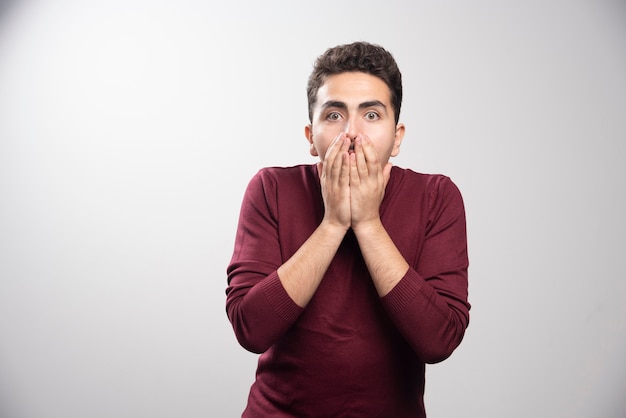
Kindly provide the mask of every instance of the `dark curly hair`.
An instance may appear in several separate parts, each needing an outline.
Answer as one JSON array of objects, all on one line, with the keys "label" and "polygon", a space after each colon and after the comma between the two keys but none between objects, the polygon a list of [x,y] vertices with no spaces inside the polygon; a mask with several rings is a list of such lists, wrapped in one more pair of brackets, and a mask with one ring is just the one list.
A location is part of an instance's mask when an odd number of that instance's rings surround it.
[{"label": "dark curly hair", "polygon": [[308,79],[307,88],[309,121],[312,121],[314,107],[316,103],[318,90],[323,84],[328,76],[348,72],[363,72],[378,77],[388,86],[391,93],[391,103],[394,110],[396,124],[398,124],[402,99],[402,81],[401,74],[395,60],[391,54],[381,46],[365,42],[355,42],[350,44],[340,45],[329,49],[323,54],[317,58],[312,72]]}]

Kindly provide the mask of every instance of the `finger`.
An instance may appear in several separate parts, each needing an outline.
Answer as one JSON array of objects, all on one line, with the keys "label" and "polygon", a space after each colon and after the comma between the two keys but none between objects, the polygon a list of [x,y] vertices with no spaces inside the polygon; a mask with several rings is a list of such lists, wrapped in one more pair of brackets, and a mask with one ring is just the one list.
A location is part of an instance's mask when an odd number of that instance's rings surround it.
[{"label": "finger", "polygon": [[325,156],[327,175],[328,175],[336,179],[339,175],[341,171],[342,160],[341,156],[342,152],[345,147],[345,143],[346,139],[344,134],[340,134],[331,144],[328,149]]},{"label": "finger", "polygon": [[361,181],[361,176],[359,172],[359,167],[358,156],[360,152],[361,156],[363,152],[357,151],[357,144],[355,140],[355,152],[350,154],[349,153],[350,185],[353,186],[358,186]]},{"label": "finger", "polygon": [[338,149],[338,154],[335,158],[335,166],[338,170],[338,175],[340,181],[349,175],[349,165],[348,152],[350,145],[350,141],[344,134],[343,141]]},{"label": "finger", "polygon": [[324,158],[328,163],[332,163],[332,162],[338,151],[338,147],[339,149],[341,145],[342,134],[339,134],[331,143],[325,153]]},{"label": "finger", "polygon": [[360,134],[355,140],[355,153],[356,167],[358,175],[363,178],[368,175],[368,171],[367,159],[365,154],[364,143],[363,144],[364,137]]},{"label": "finger", "polygon": [[[341,169],[339,176],[339,183],[340,187],[347,187],[351,180],[351,155],[347,152],[341,153],[341,158],[342,162]],[[348,148],[349,146],[349,140],[348,142]]]},{"label": "finger", "polygon": [[367,169],[369,174],[376,175],[379,173],[379,161],[378,154],[374,146],[372,141],[365,135],[362,140],[362,145],[364,157],[367,164]]}]

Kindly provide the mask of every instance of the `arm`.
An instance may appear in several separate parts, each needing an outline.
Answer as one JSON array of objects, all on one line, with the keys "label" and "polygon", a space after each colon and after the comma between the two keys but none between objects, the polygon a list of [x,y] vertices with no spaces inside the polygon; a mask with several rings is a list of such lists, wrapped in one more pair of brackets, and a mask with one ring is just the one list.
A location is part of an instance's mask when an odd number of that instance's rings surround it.
[{"label": "arm", "polygon": [[382,300],[383,305],[397,328],[424,362],[433,363],[441,361],[450,356],[462,340],[469,321],[468,284],[468,263],[465,214],[461,194],[453,183],[447,177],[437,177],[432,185],[427,225],[424,244],[414,266]]},{"label": "arm", "polygon": [[468,322],[467,283],[467,255],[464,210],[460,193],[449,180],[437,182],[431,196],[432,201],[429,205],[429,226],[423,250],[417,264],[424,277],[410,266],[391,239],[380,220],[379,208],[382,198],[381,187],[387,184],[389,165],[382,169],[369,142],[365,138],[361,145],[357,144],[351,166],[353,228],[374,284],[391,319],[420,358],[427,362],[436,362],[447,358],[462,340]]},{"label": "arm", "polygon": [[380,215],[380,205],[384,196],[384,191],[389,179],[391,168],[390,162],[382,167],[372,143],[367,137],[359,136],[355,142],[355,152],[351,154],[350,175],[352,217],[351,221],[353,230],[357,239],[366,264],[378,293],[381,297],[389,293],[404,276],[410,267],[391,239],[381,222]]},{"label": "arm", "polygon": [[282,283],[290,297],[301,307],[305,307],[313,296],[329,266],[350,225],[349,174],[349,165],[348,150],[350,143],[344,135],[340,135],[329,148],[325,156],[324,162],[318,163],[318,167],[325,209],[325,215],[320,225],[311,236],[286,263],[279,267],[278,274]]},{"label": "arm", "polygon": [[281,284],[276,271],[282,260],[280,243],[278,239],[277,208],[272,198],[276,192],[276,185],[273,178],[262,171],[252,178],[246,190],[241,208],[232,259],[227,269],[228,279],[228,286],[226,290],[226,310],[238,341],[247,350],[257,353],[265,351],[275,339],[279,338],[301,314],[301,308],[290,299]]},{"label": "arm", "polygon": [[319,165],[325,212],[322,222],[312,234],[290,258],[282,264],[281,249],[277,231],[277,220],[268,197],[275,194],[269,190],[273,185],[265,183],[258,176],[252,180],[244,197],[233,258],[228,270],[227,312],[238,340],[243,347],[256,353],[265,351],[281,337],[297,319],[316,291],[348,228],[349,216],[349,192],[346,172],[350,169],[346,153],[350,143],[338,139],[329,149],[325,159],[326,163]]}]

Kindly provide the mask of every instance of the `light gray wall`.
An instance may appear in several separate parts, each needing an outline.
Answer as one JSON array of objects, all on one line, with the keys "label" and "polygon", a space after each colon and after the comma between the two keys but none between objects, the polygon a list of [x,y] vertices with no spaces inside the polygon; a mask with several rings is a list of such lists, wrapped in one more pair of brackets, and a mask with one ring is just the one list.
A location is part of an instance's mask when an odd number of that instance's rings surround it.
[{"label": "light gray wall", "polygon": [[396,164],[421,171],[446,173],[461,187],[467,207],[471,266],[472,319],[464,343],[448,361],[428,368],[426,401],[430,417],[623,417],[626,410],[626,275],[625,270],[626,4],[620,0],[442,1],[386,1],[244,2],[116,0],[110,1],[19,1],[0,15],[0,416],[8,418],[101,418],[238,416],[244,406],[257,358],[237,345],[224,312],[225,269],[231,253],[241,197],[248,180],[261,166],[312,163],[302,131],[307,119],[304,87],[313,59],[331,45],[363,39],[385,45],[396,57],[404,74],[405,96],[402,117],[408,132]]}]

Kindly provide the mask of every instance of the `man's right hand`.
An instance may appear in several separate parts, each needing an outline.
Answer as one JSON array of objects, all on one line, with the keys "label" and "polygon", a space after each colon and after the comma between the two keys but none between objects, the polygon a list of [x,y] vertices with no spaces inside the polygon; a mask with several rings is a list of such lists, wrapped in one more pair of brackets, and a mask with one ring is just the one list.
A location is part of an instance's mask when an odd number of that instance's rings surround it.
[{"label": "man's right hand", "polygon": [[350,140],[345,133],[341,133],[329,147],[326,153],[323,161],[318,163],[318,170],[320,177],[322,195],[325,207],[325,213],[323,221],[335,226],[340,226],[347,231],[351,225],[350,192],[350,163],[349,154]]}]

